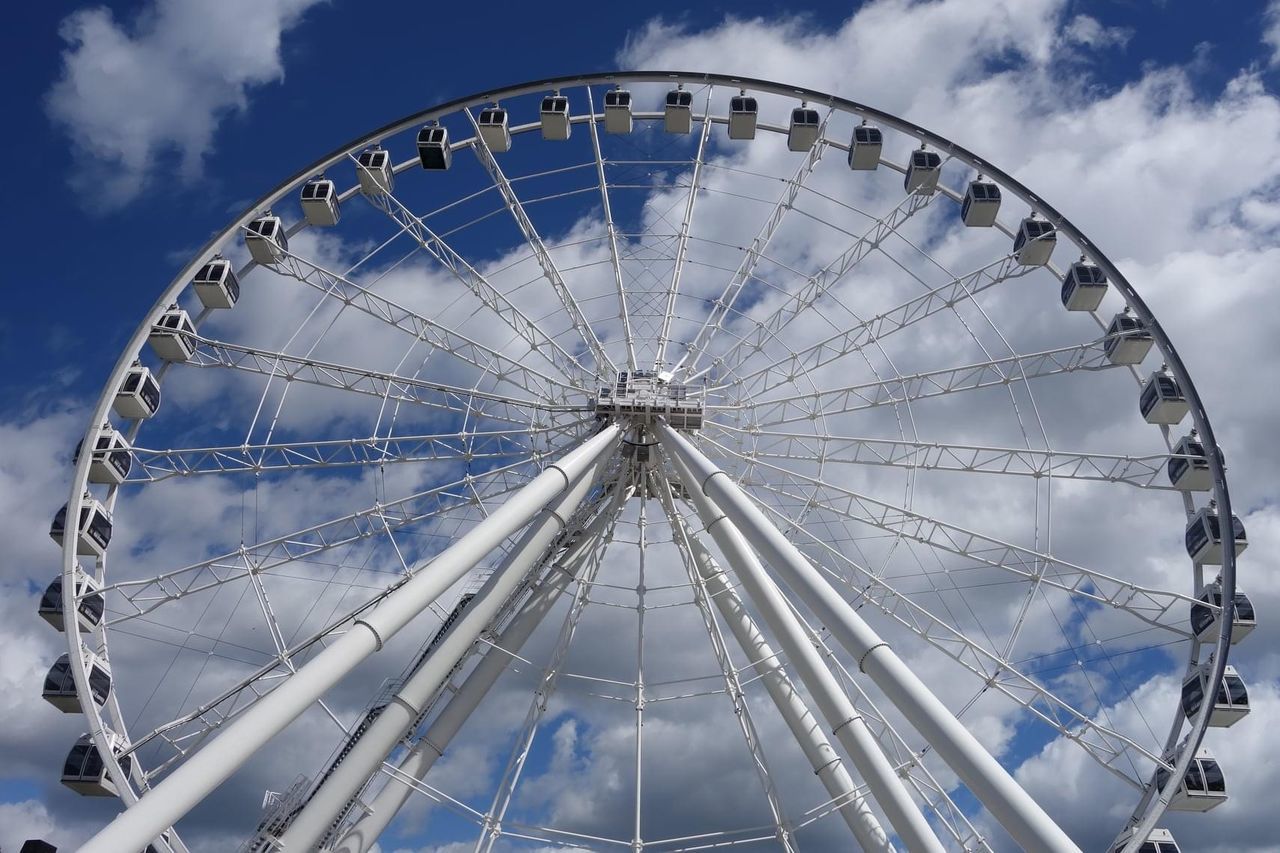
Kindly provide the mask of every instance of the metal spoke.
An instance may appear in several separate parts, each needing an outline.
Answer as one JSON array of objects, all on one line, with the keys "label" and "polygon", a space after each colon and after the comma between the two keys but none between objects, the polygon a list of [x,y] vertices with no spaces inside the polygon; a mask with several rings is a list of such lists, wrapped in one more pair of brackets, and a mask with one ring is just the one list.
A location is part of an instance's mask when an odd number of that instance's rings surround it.
[{"label": "metal spoke", "polygon": [[587,85],[584,89],[587,100],[589,115],[588,125],[596,164],[604,224],[609,245],[620,321],[626,351],[629,370],[636,370],[638,364],[626,296],[626,289],[622,272],[617,231],[613,218],[604,160],[599,140],[598,121],[595,111],[591,87]]}]

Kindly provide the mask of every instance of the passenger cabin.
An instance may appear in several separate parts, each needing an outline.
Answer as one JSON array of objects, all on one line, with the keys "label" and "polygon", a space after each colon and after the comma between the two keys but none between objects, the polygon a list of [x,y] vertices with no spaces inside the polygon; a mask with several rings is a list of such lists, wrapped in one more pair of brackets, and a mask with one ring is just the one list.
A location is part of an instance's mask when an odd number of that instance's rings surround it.
[{"label": "passenger cabin", "polygon": [[192,283],[194,291],[201,302],[206,308],[224,309],[234,307],[240,293],[239,281],[229,260],[216,255],[197,272]]},{"label": "passenger cabin", "polygon": [[[85,734],[78,739],[66,758],[61,779],[63,785],[85,796],[118,796],[119,788],[108,772],[91,735]],[[121,769],[127,777],[131,769],[132,759],[130,755],[124,755],[119,758]],[[122,751],[122,747],[116,746],[116,751]]]},{"label": "passenger cabin", "polygon": [[961,210],[962,220],[967,227],[991,227],[995,224],[1001,201],[1000,188],[994,183],[979,178],[969,183]]},{"label": "passenger cabin", "polygon": [[541,103],[540,114],[541,132],[544,140],[564,141],[569,139],[571,134],[571,126],[569,104],[568,98],[556,93],[553,95],[544,97]]},{"label": "passenger cabin", "polygon": [[924,195],[931,194],[936,190],[940,176],[941,158],[936,152],[926,150],[922,148],[912,151],[904,178],[904,188],[907,193],[914,193]]},{"label": "passenger cabin", "polygon": [[758,119],[758,103],[756,98],[748,96],[744,93],[730,98],[730,104],[728,126],[728,138],[735,140],[750,140],[755,138]]},{"label": "passenger cabin", "polygon": [[1175,446],[1167,466],[1168,477],[1174,488],[1184,491],[1210,491],[1214,485],[1212,472],[1203,443],[1199,439],[1197,431],[1193,429],[1189,434],[1181,438]]},{"label": "passenger cabin", "polygon": [[1070,311],[1094,311],[1099,307],[1107,291],[1107,279],[1100,267],[1082,260],[1073,264],[1064,276],[1061,291],[1061,299],[1065,308]]},{"label": "passenger cabin", "polygon": [[[94,448],[89,470],[88,479],[92,484],[117,485],[127,477],[132,465],[132,454],[124,437],[107,420],[96,432],[94,438]],[[76,446],[73,456],[73,464],[77,462],[83,447],[83,439]]]},{"label": "passenger cabin", "polygon": [[425,170],[446,170],[450,167],[452,155],[447,128],[437,125],[429,125],[422,128],[417,135],[417,147],[421,167]]},{"label": "passenger cabin", "polygon": [[[1184,540],[1187,552],[1194,562],[1206,565],[1221,565],[1223,561],[1223,540],[1216,502],[1210,501],[1208,505],[1202,508],[1193,516],[1186,529]],[[1234,543],[1234,552],[1237,557],[1247,548],[1247,538],[1245,529],[1239,518],[1233,514],[1231,521]]]},{"label": "passenger cabin", "polygon": [[1032,215],[1022,221],[1014,242],[1014,252],[1017,262],[1024,266],[1043,266],[1048,264],[1056,244],[1056,232],[1051,223]]},{"label": "passenger cabin", "polygon": [[337,225],[340,218],[340,207],[336,187],[333,181],[321,175],[310,180],[303,187],[301,193],[301,206],[306,220],[311,226],[326,227]]},{"label": "passenger cabin", "polygon": [[1110,362],[1115,365],[1139,365],[1146,357],[1154,344],[1154,338],[1141,319],[1134,315],[1127,306],[1122,312],[1114,316],[1107,329],[1104,350]]},{"label": "passenger cabin", "polygon": [[1139,406],[1141,414],[1148,423],[1171,425],[1181,422],[1189,410],[1189,403],[1176,380],[1167,370],[1163,369],[1151,374],[1140,395]]},{"label": "passenger cabin", "polygon": [[883,148],[883,135],[881,129],[865,122],[854,128],[847,160],[851,170],[875,170],[879,164]]},{"label": "passenger cabin", "polygon": [[357,160],[357,175],[361,190],[365,195],[374,196],[390,194],[394,186],[394,176],[389,152],[379,146],[362,151]]},{"label": "passenger cabin", "polygon": [[[1225,781],[1221,768],[1208,749],[1202,747],[1190,763],[1186,775],[1171,798],[1169,809],[1181,811],[1208,811],[1226,801],[1227,797]],[[1163,790],[1171,773],[1161,766],[1156,773],[1157,786]]]},{"label": "passenger cabin", "polygon": [[166,361],[175,362],[185,362],[194,354],[196,347],[193,337],[196,331],[194,325],[186,311],[173,304],[159,317],[149,333],[148,342],[157,356]]},{"label": "passenger cabin", "polygon": [[[1220,580],[1215,579],[1201,589],[1197,596],[1197,603],[1191,604],[1190,615],[1190,623],[1195,636],[1202,642],[1214,642],[1220,632],[1223,596]],[[1252,631],[1256,626],[1256,616],[1254,606],[1246,594],[1237,588],[1233,596],[1234,608],[1232,623],[1231,644],[1235,645]]]},{"label": "passenger cabin", "polygon": [[511,146],[511,137],[508,121],[508,114],[505,109],[495,105],[480,111],[477,121],[479,135],[481,139],[491,152],[502,153],[509,151]]},{"label": "passenger cabin", "polygon": [[160,387],[157,380],[148,368],[136,360],[126,373],[124,378],[113,399],[113,409],[121,417],[127,419],[136,419],[149,418],[157,412],[161,401]]},{"label": "passenger cabin", "polygon": [[[64,713],[76,713],[82,710],[79,700],[74,678],[72,665],[69,654],[62,654],[47,673],[43,686],[42,695],[44,699]],[[109,666],[89,650],[83,649],[83,656],[88,674],[89,689],[94,702],[99,707],[104,706],[111,689],[111,676]]]},{"label": "passenger cabin", "polygon": [[808,152],[818,140],[821,128],[821,121],[818,111],[803,105],[792,110],[787,140],[789,150],[795,152]]},{"label": "passenger cabin", "polygon": [[[1251,711],[1246,685],[1233,666],[1227,665],[1218,686],[1208,721],[1209,726],[1223,728],[1229,727],[1245,717]],[[1187,720],[1193,720],[1200,711],[1209,692],[1208,685],[1211,664],[1206,664],[1195,668],[1184,682],[1181,696],[1182,708]]]},{"label": "passenger cabin", "polygon": [[[77,564],[75,575],[75,590],[77,601],[77,620],[81,631],[92,632],[102,621],[104,609],[104,600],[100,586],[92,576],[85,573]],[[65,632],[63,601],[63,576],[59,573],[53,579],[41,597],[38,607],[38,615],[60,632]]]},{"label": "passenger cabin", "polygon": [[[1181,853],[1180,849],[1170,831],[1166,829],[1158,828],[1152,830],[1147,837],[1137,849],[1137,853]],[[1121,835],[1111,849],[1111,853],[1121,853],[1132,839],[1135,830],[1131,829]]]},{"label": "passenger cabin", "polygon": [[628,90],[617,88],[604,94],[604,122],[606,132],[612,134],[629,134],[632,130],[632,96]]},{"label": "passenger cabin", "polygon": [[[112,534],[112,519],[105,507],[90,494],[86,492],[79,505],[76,532],[76,551],[77,555],[100,557],[104,554],[110,542]],[[50,528],[50,537],[60,546],[64,545],[68,508],[65,504],[55,515]]]},{"label": "passenger cabin", "polygon": [[287,237],[281,218],[268,212],[249,223],[245,235],[245,242],[252,258],[257,264],[268,265],[276,263],[283,259],[288,247]]},{"label": "passenger cabin", "polygon": [[669,133],[686,134],[691,131],[692,123],[692,93],[685,90],[681,87],[667,92],[664,113],[664,130]]}]

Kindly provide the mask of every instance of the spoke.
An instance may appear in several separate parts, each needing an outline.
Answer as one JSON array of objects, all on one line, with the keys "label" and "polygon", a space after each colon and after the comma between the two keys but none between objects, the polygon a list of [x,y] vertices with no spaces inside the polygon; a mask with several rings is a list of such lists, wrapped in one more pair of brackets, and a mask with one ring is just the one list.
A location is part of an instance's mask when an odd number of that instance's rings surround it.
[{"label": "spoke", "polygon": [[585,88],[590,118],[588,124],[596,164],[604,223],[608,239],[619,311],[619,316],[626,350],[629,370],[635,370],[638,366],[626,297],[625,288],[618,245],[618,235],[612,214],[604,161],[599,140],[598,126],[590,85]]},{"label": "spoke", "polygon": [[768,317],[730,347],[719,360],[726,363],[734,354],[746,348],[745,355],[728,363],[734,367],[760,350],[797,317],[815,304],[866,258],[875,251],[908,220],[942,194],[913,194],[908,196],[829,264],[807,279],[797,291],[786,295],[786,301]]},{"label": "spoke", "polygon": [[885,312],[756,370],[741,374],[736,378],[744,393],[755,394],[792,381],[798,376],[832,362],[930,316],[1005,281],[1026,275],[1039,268],[1019,265],[1011,254],[905,302]]},{"label": "spoke", "polygon": [[1013,447],[993,447],[937,442],[898,440],[864,437],[780,432],[764,429],[746,430],[723,424],[709,423],[703,429],[713,428],[754,440],[751,449],[743,454],[749,459],[885,466],[913,469],[957,471],[1027,476],[1037,478],[1092,480],[1121,483],[1148,489],[1172,490],[1172,485],[1156,481],[1164,474],[1169,460],[1193,458],[1171,454],[1128,455],[1083,453],[1058,450],[1047,451]]},{"label": "spoke", "polygon": [[691,376],[699,375],[695,370],[743,289],[752,279],[761,258],[787,214],[792,210],[805,182],[813,173],[828,147],[824,137],[825,119],[818,141],[810,150],[794,175],[789,179],[781,179],[784,183],[783,193],[774,206],[769,216],[752,242],[738,268],[720,296],[713,304],[711,310],[676,366],[677,370],[692,356],[693,360],[684,371]]},{"label": "spoke", "polygon": [[460,281],[487,307],[509,326],[517,336],[527,344],[531,353],[538,353],[561,371],[575,387],[581,387],[595,378],[593,373],[587,370],[567,351],[518,308],[482,274],[425,224],[423,220],[412,213],[392,194],[388,193],[374,197],[368,197],[371,204],[389,217],[425,251]]},{"label": "spoke", "polygon": [[472,147],[479,161],[489,174],[548,281],[576,331],[591,354],[598,374],[607,370],[616,372],[616,367],[603,348],[564,280],[544,242],[532,223],[511,184],[499,165],[479,131],[479,126],[470,109],[463,110],[474,130],[476,142]]},{"label": "spoke", "polygon": [[496,490],[489,494],[495,496],[516,491],[529,479],[527,474],[517,475],[517,469],[527,465],[527,461],[519,461],[475,475],[469,474],[461,479],[387,503],[380,503],[353,513],[261,542],[151,578],[116,582],[103,587],[103,593],[114,592],[110,602],[125,601],[131,606],[130,610],[106,622],[110,626],[142,616],[173,600],[299,561],[307,560],[334,548],[385,534],[473,503],[471,488],[476,481],[494,481]]},{"label": "spoke", "polygon": [[282,261],[266,268],[310,286],[339,301],[386,323],[503,381],[512,382],[516,387],[537,388],[547,395],[563,398],[566,392],[573,394],[578,390],[561,380],[532,369],[520,361],[482,344],[437,321],[424,316],[370,291],[341,274],[329,270],[292,252],[284,251]]},{"label": "spoke", "polygon": [[1136,618],[1181,637],[1190,637],[1184,613],[1196,600],[1183,594],[1140,586],[1032,549],[1018,546],[845,489],[771,463],[756,461],[703,435],[707,446],[730,458],[785,478],[804,482],[804,493],[791,492],[763,477],[752,477],[750,486],[771,492],[799,505],[809,505],[961,557],[978,566],[988,566],[1131,614]]},{"label": "spoke", "polygon": [[[533,412],[562,412],[585,411],[584,406],[554,405],[532,400],[525,400],[502,394],[339,364],[190,335],[189,339],[196,344],[195,352],[187,364],[199,368],[222,367],[373,396],[378,398],[414,403],[463,415],[482,416],[517,424],[530,422]],[[494,403],[498,413],[487,411],[474,405],[475,399]]]},{"label": "spoke", "polygon": [[658,338],[654,369],[662,369],[668,344],[680,283],[688,248],[689,234],[703,169],[706,144],[712,127],[710,112],[710,101],[713,87],[708,87],[707,102],[704,112],[701,132],[699,138],[682,221],[677,239],[677,245],[666,306]]},{"label": "spoke", "polygon": [[324,467],[380,465],[424,461],[466,461],[508,458],[525,455],[535,459],[544,451],[530,446],[530,439],[541,434],[578,436],[594,421],[586,419],[563,425],[504,430],[317,441],[160,450],[134,447],[132,451],[136,465],[125,483],[147,483],[171,478],[216,473],[266,472]]},{"label": "spoke", "polygon": [[857,563],[795,521],[790,515],[757,499],[756,503],[765,512],[780,520],[795,535],[801,535],[817,550],[857,573],[864,583],[854,604],[869,603],[963,666],[985,684],[1025,707],[1038,718],[1078,744],[1102,766],[1132,786],[1142,788],[1145,779],[1125,773],[1125,766],[1135,754],[1160,765],[1159,757],[1133,740],[1100,724],[1020,670],[1009,661],[971,638],[915,601],[912,596],[901,592],[883,578]]},{"label": "spoke", "polygon": [[1007,357],[984,362],[818,392],[799,394],[751,403],[737,401],[736,405],[749,410],[750,427],[774,426],[882,406],[996,386],[1005,386],[1054,375],[1083,371],[1100,371],[1123,366],[1112,363],[1105,354],[1105,338],[1087,343],[1030,354]]}]

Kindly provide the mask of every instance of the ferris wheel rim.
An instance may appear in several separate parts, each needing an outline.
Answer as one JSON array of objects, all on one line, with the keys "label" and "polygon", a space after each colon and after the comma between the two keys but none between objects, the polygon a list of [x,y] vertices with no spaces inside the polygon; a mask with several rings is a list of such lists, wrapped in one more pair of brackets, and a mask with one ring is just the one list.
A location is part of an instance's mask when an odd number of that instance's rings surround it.
[{"label": "ferris wheel rim", "polygon": [[[820,103],[874,120],[937,148],[998,182],[1082,248],[1124,296],[1126,302],[1147,325],[1171,372],[1185,392],[1195,427],[1206,447],[1217,448],[1212,426],[1196,386],[1169,337],[1135,288],[1101,249],[1063,215],[1013,177],[952,141],[896,116],[855,101],[809,89],[759,79],[698,72],[660,71],[620,71],[536,80],[464,96],[409,115],[356,138],[298,172],[258,199],[200,249],[167,287],[125,345],[89,417],[84,447],[91,447],[97,428],[109,415],[113,393],[142,347],[152,323],[189,283],[192,276],[227,241],[259,214],[306,180],[363,147],[437,117],[504,98],[568,87],[626,83],[693,83],[740,88]],[[1135,838],[1145,835],[1160,817],[1191,762],[1208,726],[1208,703],[1192,724],[1165,789],[1156,793],[1150,786],[1131,820]],[[1235,550],[1226,547],[1220,571],[1224,613],[1213,649],[1209,683],[1217,683],[1225,672],[1231,638],[1236,580]],[[118,727],[124,724],[113,694],[108,708],[85,707],[95,742],[107,763],[116,764],[102,717],[109,714]],[[72,672],[81,697],[90,696],[79,624],[71,617],[66,632],[71,659],[80,663]],[[77,557],[73,536],[63,542],[63,606],[66,613],[74,613]],[[1232,518],[1229,490],[1220,454],[1207,453],[1219,514]],[[83,453],[75,464],[68,505],[75,506],[87,488],[91,453]],[[131,784],[123,784],[121,796],[127,805],[138,797]],[[104,650],[108,631],[103,631]]]}]

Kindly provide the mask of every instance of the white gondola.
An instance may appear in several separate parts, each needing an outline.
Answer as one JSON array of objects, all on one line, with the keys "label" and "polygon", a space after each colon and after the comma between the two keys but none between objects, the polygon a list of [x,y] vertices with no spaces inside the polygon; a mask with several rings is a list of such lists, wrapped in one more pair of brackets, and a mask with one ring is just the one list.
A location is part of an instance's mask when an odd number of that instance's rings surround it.
[{"label": "white gondola", "polygon": [[1171,425],[1179,423],[1189,411],[1189,403],[1176,380],[1163,366],[1162,369],[1151,374],[1141,393],[1139,403],[1140,412],[1148,423]]},{"label": "white gondola", "polygon": [[[77,555],[100,557],[107,551],[112,535],[112,519],[105,507],[90,494],[86,492],[79,504],[76,529],[76,551]],[[50,536],[60,547],[64,543],[68,513],[68,508],[65,504],[55,515],[50,528]]]},{"label": "white gondola", "polygon": [[[1194,562],[1207,565],[1221,565],[1224,557],[1224,544],[1216,502],[1210,501],[1208,505],[1202,508],[1193,516],[1186,529],[1184,543],[1188,554]],[[1233,513],[1231,522],[1234,544],[1234,553],[1238,556],[1248,547],[1247,536],[1243,523]]]},{"label": "white gondola", "polygon": [[571,134],[571,127],[569,103],[568,98],[557,93],[550,96],[544,97],[541,104],[540,114],[541,132],[544,140],[564,141],[569,139]]},{"label": "white gondola", "polygon": [[[1181,853],[1180,849],[1170,831],[1162,828],[1156,828],[1151,831],[1138,849],[1138,853]],[[1131,828],[1121,835],[1111,849],[1111,853],[1120,853],[1126,847],[1133,836],[1135,830]]]},{"label": "white gondola", "polygon": [[1106,332],[1107,338],[1103,348],[1110,362],[1116,365],[1138,365],[1146,358],[1154,343],[1154,338],[1141,319],[1133,315],[1127,305],[1122,312],[1114,316]]},{"label": "white gondola", "polygon": [[[1225,779],[1220,766],[1209,750],[1202,747],[1197,751],[1194,759],[1190,762],[1186,775],[1170,800],[1169,809],[1181,811],[1207,811],[1226,801],[1227,797]],[[1159,788],[1163,789],[1169,777],[1169,771],[1162,767],[1156,771],[1156,781]],[[1172,758],[1168,759],[1172,763]]]},{"label": "white gondola", "polygon": [[357,174],[362,193],[373,196],[390,194],[394,187],[394,178],[389,151],[380,147],[375,147],[363,151],[357,159]]},{"label": "white gondola", "polygon": [[[61,783],[76,792],[86,796],[118,796],[119,790],[116,784],[107,771],[91,735],[85,734],[78,739],[65,760],[61,779]],[[132,759],[130,755],[124,755],[119,757],[122,772],[127,776],[131,769]],[[118,752],[123,751],[123,744],[112,746]]]},{"label": "white gondola", "polygon": [[160,316],[148,334],[148,342],[157,356],[166,361],[185,362],[194,354],[196,347],[194,339],[195,327],[186,311],[174,304]]},{"label": "white gondola", "polygon": [[1056,230],[1050,223],[1033,215],[1023,219],[1015,239],[1014,252],[1018,263],[1025,266],[1042,266],[1048,264],[1056,244]]},{"label": "white gondola", "polygon": [[904,178],[904,188],[907,193],[914,193],[924,195],[931,194],[936,190],[940,176],[941,160],[940,156],[935,152],[922,149],[917,149],[912,152]]},{"label": "white gondola", "polygon": [[818,140],[821,127],[821,120],[818,111],[808,107],[803,105],[792,110],[787,141],[789,150],[795,152],[808,152]]},{"label": "white gondola", "polygon": [[265,265],[275,264],[283,258],[288,247],[287,237],[281,218],[268,212],[249,223],[245,235],[246,246],[255,262]]},{"label": "white gondola", "polygon": [[[76,713],[81,711],[80,705],[69,654],[62,654],[48,672],[43,685],[42,694],[44,699],[65,713]],[[88,678],[90,693],[96,705],[100,707],[105,704],[111,690],[111,675],[109,667],[104,661],[87,649],[82,649],[82,658],[85,662]]]},{"label": "white gondola", "polygon": [[604,93],[604,120],[606,132],[612,134],[629,134],[632,130],[632,96],[628,90],[618,88]]},{"label": "white gondola", "polygon": [[669,133],[686,134],[691,131],[692,123],[692,93],[685,90],[681,87],[667,92],[664,113],[664,130]]},{"label": "white gondola", "polygon": [[[1208,726],[1223,728],[1230,727],[1248,715],[1250,708],[1247,687],[1235,668],[1227,665],[1218,687],[1209,716]],[[1183,685],[1181,697],[1182,709],[1188,721],[1194,719],[1201,709],[1208,691],[1209,663],[1194,669]]]},{"label": "white gondola", "polygon": [[995,223],[1001,202],[1001,191],[995,183],[983,180],[979,178],[969,183],[962,205],[961,214],[963,223],[969,227],[991,227]]},{"label": "white gondola", "polygon": [[[85,573],[78,564],[74,574],[75,591],[78,603],[76,614],[81,631],[92,632],[102,621],[104,610],[104,599],[101,591],[101,587],[93,577]],[[38,615],[60,632],[65,632],[65,625],[63,605],[63,576],[59,573],[53,579],[41,597],[38,607]]]},{"label": "white gondola", "polygon": [[[1215,579],[1199,591],[1196,602],[1190,606],[1190,622],[1194,633],[1201,642],[1213,642],[1219,634],[1221,625],[1222,589],[1220,580]],[[1252,602],[1246,594],[1237,588],[1233,597],[1234,607],[1232,626],[1231,644],[1234,645],[1253,631],[1257,624],[1255,610]]]},{"label": "white gondola", "polygon": [[447,128],[437,125],[427,125],[420,130],[417,137],[417,146],[421,167],[425,170],[446,170],[451,166],[452,153]]},{"label": "white gondola", "polygon": [[338,224],[340,217],[340,208],[336,186],[333,181],[320,175],[310,180],[303,186],[301,193],[301,206],[307,222],[313,226],[326,227]]},{"label": "white gondola", "polygon": [[220,256],[215,256],[198,271],[193,279],[192,285],[197,296],[206,308],[224,309],[234,307],[240,293],[239,282],[230,261]]},{"label": "white gondola", "polygon": [[730,103],[728,127],[728,138],[736,140],[750,140],[755,138],[758,118],[758,103],[756,98],[748,96],[744,93],[730,98]]},{"label": "white gondola", "polygon": [[1064,276],[1061,291],[1062,304],[1068,311],[1094,311],[1099,307],[1107,291],[1107,278],[1098,266],[1087,262],[1082,259],[1072,265]]},{"label": "white gondola", "polygon": [[1167,466],[1168,477],[1174,488],[1185,491],[1210,491],[1214,484],[1212,472],[1203,443],[1199,439],[1197,430],[1192,430],[1188,435],[1181,438],[1174,448]]},{"label": "white gondola", "polygon": [[853,133],[848,154],[848,165],[853,170],[875,170],[879,164],[883,149],[883,134],[880,128],[864,123],[855,127]]},{"label": "white gondola", "polygon": [[113,404],[114,411],[122,418],[131,419],[149,418],[155,414],[161,402],[161,396],[159,383],[149,369],[135,361],[126,374],[114,397]]},{"label": "white gondola", "polygon": [[[110,485],[118,485],[127,477],[132,465],[132,457],[127,440],[107,421],[95,432],[94,445],[88,478],[91,483]],[[73,454],[73,464],[77,462],[83,446],[83,440],[77,444]]]},{"label": "white gondola", "polygon": [[508,121],[508,114],[505,109],[495,105],[480,111],[477,121],[480,137],[491,152],[500,153],[509,151],[511,146],[511,137]]}]

